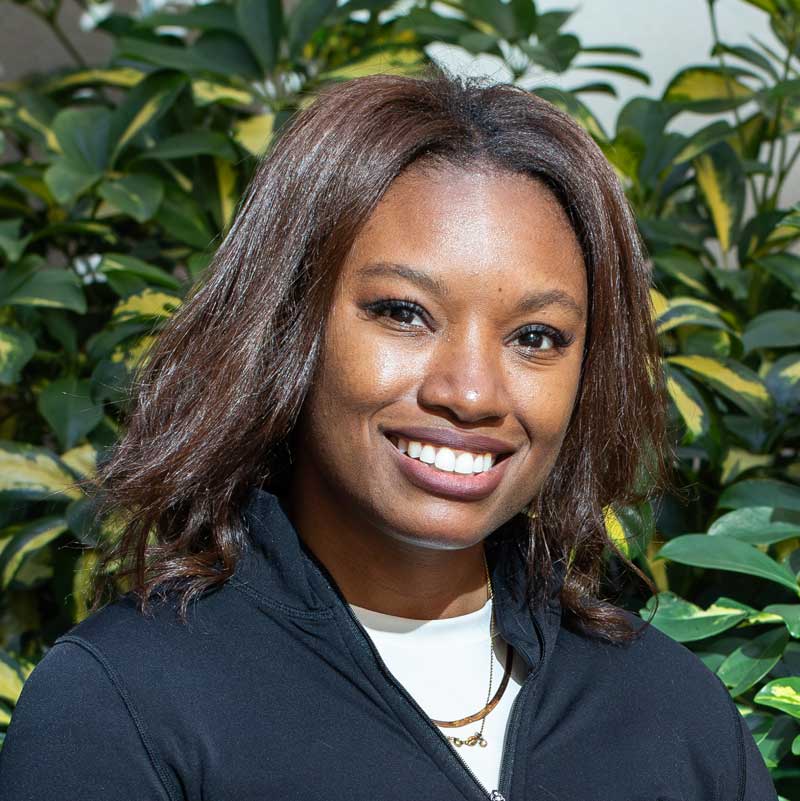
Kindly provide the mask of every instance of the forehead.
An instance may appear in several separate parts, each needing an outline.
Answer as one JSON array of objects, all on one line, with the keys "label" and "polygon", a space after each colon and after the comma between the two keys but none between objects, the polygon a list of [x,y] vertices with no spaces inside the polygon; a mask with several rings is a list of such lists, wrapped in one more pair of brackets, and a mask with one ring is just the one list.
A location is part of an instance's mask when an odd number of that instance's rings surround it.
[{"label": "forehead", "polygon": [[444,284],[456,289],[468,287],[483,292],[522,289],[533,284],[568,288],[581,297],[585,291],[585,272],[581,250],[568,218],[555,196],[541,181],[522,175],[496,171],[431,170],[412,167],[393,182],[358,235],[343,268],[342,278],[348,282],[366,280],[364,268],[377,261],[400,263],[424,270]]}]

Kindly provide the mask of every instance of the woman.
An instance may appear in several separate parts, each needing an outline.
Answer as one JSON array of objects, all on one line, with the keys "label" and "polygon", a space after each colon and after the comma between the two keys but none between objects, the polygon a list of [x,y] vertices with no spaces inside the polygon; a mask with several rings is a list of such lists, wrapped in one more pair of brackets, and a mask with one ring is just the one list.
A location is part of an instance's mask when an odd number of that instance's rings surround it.
[{"label": "woman", "polygon": [[0,760],[0,797],[12,799],[254,800],[259,799],[559,799],[563,801],[765,801],[776,797],[766,767],[726,688],[690,651],[598,596],[607,539],[602,509],[640,500],[639,487],[657,485],[664,472],[664,398],[648,297],[648,273],[632,219],[612,170],[590,138],[564,114],[521,89],[461,81],[436,71],[421,78],[373,76],[330,87],[293,120],[263,162],[208,276],[163,332],[138,380],[127,433],[99,475],[107,509],[126,513],[127,524],[107,563],[116,562],[132,588],[61,637],[25,684]]}]

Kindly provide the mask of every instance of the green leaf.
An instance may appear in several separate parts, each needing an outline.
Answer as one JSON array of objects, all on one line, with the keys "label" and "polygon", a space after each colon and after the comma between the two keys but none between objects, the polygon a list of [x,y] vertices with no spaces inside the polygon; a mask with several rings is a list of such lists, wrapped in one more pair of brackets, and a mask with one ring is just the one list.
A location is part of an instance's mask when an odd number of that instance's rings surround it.
[{"label": "green leaf", "polygon": [[607,139],[607,135],[598,120],[586,105],[572,94],[556,87],[539,87],[533,90],[537,96],[541,97],[569,114],[588,132],[595,138],[599,140]]},{"label": "green leaf", "polygon": [[676,250],[668,250],[653,255],[653,261],[658,268],[691,289],[694,295],[710,296],[710,291],[705,282],[706,278],[706,272],[705,268],[700,260],[682,251]]},{"label": "green leaf", "polygon": [[800,406],[800,355],[794,354],[789,354],[777,360],[772,366],[765,377],[764,381],[778,406],[792,412]]},{"label": "green leaf", "polygon": [[638,81],[648,86],[651,82],[650,77],[646,72],[625,64],[605,63],[588,63],[576,65],[576,68],[581,69],[608,72],[621,75]]},{"label": "green leaf", "polygon": [[14,262],[19,261],[31,239],[31,234],[21,238],[20,233],[22,223],[22,219],[9,219],[7,220],[0,220],[0,249],[5,255],[9,262]]},{"label": "green leaf", "polygon": [[686,325],[706,327],[729,330],[729,326],[721,319],[721,309],[708,302],[684,296],[675,296],[669,299],[667,307],[658,317],[656,321],[658,333],[664,333],[680,326]]},{"label": "green leaf", "polygon": [[52,428],[64,449],[72,448],[102,420],[103,413],[102,407],[90,398],[90,382],[86,379],[79,379],[73,376],[52,381],[43,389],[38,398],[37,404],[39,411]]},{"label": "green leaf", "polygon": [[0,384],[11,385],[19,381],[21,371],[36,351],[36,343],[32,336],[23,330],[7,327],[0,327]]},{"label": "green leaf", "polygon": [[792,253],[777,253],[756,260],[757,264],[770,274],[774,278],[788,287],[796,300],[800,301],[800,256]]},{"label": "green leaf", "polygon": [[700,355],[670,356],[668,362],[688,369],[702,381],[730,400],[749,414],[760,417],[768,416],[771,406],[771,398],[766,387],[758,376],[743,365],[731,359],[722,360]]},{"label": "green leaf", "polygon": [[695,177],[700,191],[711,216],[721,249],[727,252],[738,237],[745,200],[745,177],[740,160],[731,146],[726,143],[719,143],[699,155],[694,161]]},{"label": "green leaf", "polygon": [[112,154],[110,159],[112,164],[129,143],[145,128],[166,113],[175,101],[179,93],[187,83],[186,76],[170,71],[161,71],[152,74],[135,86],[128,94],[123,102],[114,112],[110,130]]},{"label": "green leaf", "polygon": [[[718,602],[704,609],[679,597],[673,592],[667,591],[657,594],[658,608],[652,622],[658,629],[679,642],[686,642],[699,640],[714,636],[736,625],[747,618],[748,611]],[[655,605],[654,599],[650,597],[645,607],[638,612],[642,618],[648,617]]]},{"label": "green leaf", "polygon": [[113,284],[114,276],[123,275],[140,279],[144,284],[139,291],[149,284],[163,287],[180,292],[182,286],[180,281],[166,271],[126,254],[106,253],[102,258],[98,270],[108,276],[109,282]]},{"label": "green leaf", "polygon": [[731,537],[753,545],[768,545],[786,540],[800,535],[800,514],[765,506],[741,507],[718,518],[711,526],[708,531],[709,536],[720,536]]},{"label": "green leaf", "polygon": [[510,5],[513,15],[515,26],[514,34],[520,38],[527,38],[537,30],[537,14],[534,0],[510,0]]},{"label": "green leaf", "polygon": [[227,76],[234,75],[246,79],[255,80],[261,77],[259,66],[242,40],[238,36],[222,31],[212,31],[202,34],[191,47],[172,46],[130,36],[122,36],[117,43],[119,55],[157,65],[162,68],[171,69],[191,74],[200,73],[209,73]]},{"label": "green leaf", "polygon": [[[753,715],[765,721],[752,732],[760,753],[768,769],[776,768],[784,757],[789,752],[791,740],[798,728],[795,722],[789,715],[772,715],[767,718],[765,714],[751,713],[747,718]],[[779,796],[777,801],[789,801],[789,799]]]},{"label": "green leaf", "polygon": [[139,223],[143,223],[151,219],[155,214],[163,198],[163,185],[160,180],[152,176],[131,174],[116,180],[105,180],[98,189],[98,194],[112,206],[119,211],[132,217]]},{"label": "green leaf", "polygon": [[727,488],[723,491],[718,500],[718,507],[738,509],[744,507],[763,506],[800,512],[800,487],[773,479],[747,479]]},{"label": "green leaf", "polygon": [[0,552],[0,588],[4,590],[8,587],[24,560],[59,537],[68,528],[65,518],[60,515],[53,515],[25,523],[12,525],[0,532],[0,540],[11,535]]},{"label": "green leaf", "polygon": [[781,626],[768,630],[748,641],[728,656],[716,672],[718,676],[730,690],[731,695],[735,697],[742,694],[759,681],[772,669],[782,656],[785,647],[789,640],[789,635],[785,627]]},{"label": "green leaf", "polygon": [[237,157],[236,151],[225,134],[212,131],[196,130],[174,135],[161,140],[139,158],[148,159],[162,159],[166,160],[192,157],[200,155],[208,155],[222,158],[231,161],[235,161]]},{"label": "green leaf", "polygon": [[789,632],[794,638],[800,638],[800,605],[796,604],[774,604],[766,606],[763,610],[764,613],[777,615],[784,621]]},{"label": "green leaf", "polygon": [[166,26],[177,26],[197,30],[221,30],[233,33],[240,32],[233,7],[223,3],[216,2],[183,8],[177,13],[173,11],[159,12],[146,15],[137,20],[137,25],[151,29]]},{"label": "green leaf", "polygon": [[628,506],[614,509],[610,505],[604,509],[604,519],[606,531],[609,538],[627,558],[634,559],[646,545],[654,531],[654,520],[651,506],[647,503],[634,507]]},{"label": "green leaf", "polygon": [[321,27],[326,17],[336,9],[337,4],[336,0],[301,0],[295,7],[288,20],[288,37],[289,55],[290,59],[296,59],[315,31]]},{"label": "green leaf", "polygon": [[44,177],[45,184],[52,194],[56,201],[62,205],[71,205],[81,195],[93,186],[102,176],[102,172],[87,172],[66,158],[58,158],[45,170]]},{"label": "green leaf", "polygon": [[781,584],[796,593],[800,592],[796,579],[788,569],[754,547],[733,538],[711,537],[705,534],[687,534],[676,537],[665,544],[656,555],[656,559],[669,559],[673,561],[694,566],[742,573],[752,576],[757,576]]},{"label": "green leaf", "polygon": [[165,195],[158,213],[159,223],[170,235],[187,244],[199,250],[205,250],[210,244],[214,236],[207,223],[202,210],[193,198],[168,183],[165,187]]},{"label": "green leaf", "polygon": [[667,364],[663,364],[667,381],[667,390],[670,397],[686,426],[689,442],[693,441],[709,431],[711,423],[710,413],[700,393],[691,381],[678,370],[673,369]]},{"label": "green leaf", "polygon": [[718,67],[692,66],[678,72],[667,87],[663,96],[664,101],[680,105],[690,110],[703,113],[731,110],[748,101],[755,94],[748,86],[737,79],[735,70],[724,70]]},{"label": "green leaf", "polygon": [[[521,38],[527,38],[528,34],[523,34],[516,17],[514,5],[521,6],[522,2],[510,3],[499,3],[494,0],[462,0],[462,6],[468,18],[487,23],[504,38],[508,40],[515,40]],[[531,1],[527,5],[532,6]]]},{"label": "green leaf", "polygon": [[61,501],[83,497],[83,493],[78,489],[70,486],[75,479],[59,459],[50,450],[25,443],[5,441],[0,440],[0,496],[4,500],[14,501],[35,500]]},{"label": "green leaf", "polygon": [[800,677],[783,677],[769,682],[760,689],[753,699],[757,703],[781,710],[795,718],[800,719]]},{"label": "green leaf", "polygon": [[734,135],[735,131],[727,121],[721,120],[712,123],[694,134],[675,158],[675,164],[692,160],[717,143],[728,140]]},{"label": "green leaf", "polygon": [[577,37],[571,34],[560,34],[546,40],[530,43],[523,41],[517,42],[520,49],[536,64],[550,71],[557,73],[563,73],[571,66],[574,59],[580,51],[580,42]]},{"label": "green leaf", "polygon": [[23,274],[21,270],[7,270],[4,274],[0,274],[0,305],[32,306],[68,309],[82,314],[86,312],[86,302],[80,280],[70,269],[46,269],[42,270],[24,271],[24,278],[18,281],[14,281],[15,275]]},{"label": "green leaf", "polygon": [[228,76],[232,75],[248,80],[259,80],[262,76],[259,65],[240,36],[218,31],[211,31],[201,35],[193,45],[192,51],[200,65],[205,65],[205,69]]},{"label": "green leaf", "polygon": [[769,311],[760,314],[751,320],[746,326],[742,337],[746,352],[761,348],[780,348],[800,345],[800,311],[782,309]]},{"label": "green leaf", "polygon": [[108,109],[101,107],[67,108],[58,113],[53,121],[53,129],[58,143],[70,169],[80,173],[94,174],[101,173],[109,166],[110,148],[110,138],[112,115]]},{"label": "green leaf", "polygon": [[282,33],[283,21],[282,7],[280,0],[236,0],[236,17],[240,31],[260,65],[265,74],[270,73],[274,68],[278,58],[279,46]]}]

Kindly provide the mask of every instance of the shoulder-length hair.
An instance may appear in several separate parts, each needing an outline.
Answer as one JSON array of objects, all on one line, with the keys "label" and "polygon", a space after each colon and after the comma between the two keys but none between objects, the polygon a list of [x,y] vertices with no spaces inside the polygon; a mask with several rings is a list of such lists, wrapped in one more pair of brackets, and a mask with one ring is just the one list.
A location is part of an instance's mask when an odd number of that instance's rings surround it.
[{"label": "shoulder-length hair", "polygon": [[634,636],[624,610],[598,598],[607,554],[612,551],[654,589],[649,579],[621,553],[606,533],[603,510],[643,501],[646,486],[665,485],[665,395],[649,296],[649,271],[633,218],[615,174],[594,141],[570,117],[539,97],[515,86],[455,77],[435,66],[419,77],[378,74],[328,86],[287,124],[254,175],[233,223],[206,274],[159,335],[133,382],[126,432],[97,474],[101,514],[122,515],[122,531],[99,561],[93,610],[102,602],[105,569],[114,562],[117,579],[125,579],[144,613],[155,591],[179,591],[183,618],[190,600],[230,578],[247,539],[241,506],[254,485],[273,491],[281,482],[285,448],[314,375],[338,271],[356,236],[394,179],[416,161],[462,170],[489,168],[539,179],[552,191],[568,215],[582,249],[588,279],[590,310],[580,389],[559,457],[521,528],[531,599],[541,598],[558,564],[569,564],[559,596],[565,616],[583,630],[616,641]]}]

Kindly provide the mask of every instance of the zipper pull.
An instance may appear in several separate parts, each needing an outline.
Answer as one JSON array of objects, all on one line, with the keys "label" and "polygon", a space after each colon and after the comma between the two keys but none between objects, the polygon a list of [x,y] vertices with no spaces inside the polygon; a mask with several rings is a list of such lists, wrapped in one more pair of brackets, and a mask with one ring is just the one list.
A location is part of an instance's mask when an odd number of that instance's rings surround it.
[{"label": "zipper pull", "polygon": [[497,790],[492,790],[490,797],[491,801],[505,801],[505,797]]}]

